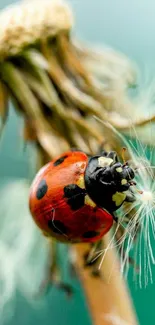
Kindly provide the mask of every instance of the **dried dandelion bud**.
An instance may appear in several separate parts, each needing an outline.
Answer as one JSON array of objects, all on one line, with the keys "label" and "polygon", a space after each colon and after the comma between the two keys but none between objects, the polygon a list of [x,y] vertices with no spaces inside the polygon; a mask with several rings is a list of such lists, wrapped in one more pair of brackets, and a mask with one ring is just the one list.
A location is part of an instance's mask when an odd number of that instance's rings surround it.
[{"label": "dried dandelion bud", "polygon": [[[130,59],[124,55],[108,48],[98,49],[76,43],[72,34],[73,20],[73,14],[69,5],[62,0],[37,0],[20,2],[0,12],[0,114],[3,128],[6,121],[8,109],[8,100],[11,98],[18,113],[22,114],[25,120],[23,136],[26,142],[36,139],[39,148],[50,158],[66,150],[70,147],[77,147],[93,154],[105,139],[106,135],[98,120],[94,120],[93,116],[97,116],[100,120],[107,121],[120,130],[129,131],[133,124],[143,125],[149,122],[141,119],[134,122],[130,117],[136,110],[137,105],[129,97],[126,90],[130,86],[135,84],[136,78],[136,70]],[[120,148],[117,140],[113,139],[108,133],[108,145],[119,152]]]},{"label": "dried dandelion bud", "polygon": [[10,56],[19,54],[23,49],[48,38],[52,38],[62,32],[68,32],[73,24],[73,16],[69,6],[64,2],[60,0],[55,0],[53,1],[47,0],[30,1],[21,2],[9,7],[1,12],[0,17],[0,59],[5,59]]}]

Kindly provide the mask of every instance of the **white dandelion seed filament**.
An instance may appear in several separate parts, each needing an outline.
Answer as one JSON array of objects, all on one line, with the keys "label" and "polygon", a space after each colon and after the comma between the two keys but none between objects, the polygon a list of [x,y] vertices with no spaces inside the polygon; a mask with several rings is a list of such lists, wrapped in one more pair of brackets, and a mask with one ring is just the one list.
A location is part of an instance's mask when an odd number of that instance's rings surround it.
[{"label": "white dandelion seed filament", "polygon": [[153,193],[151,191],[147,191],[143,190],[143,192],[142,192],[140,200],[145,204],[145,202],[148,203],[153,201]]},{"label": "white dandelion seed filament", "polygon": [[[148,147],[140,142],[136,130],[133,125],[132,132],[132,137],[134,134],[134,141],[125,137],[109,123],[105,122],[94,116],[102,124],[105,129],[109,129],[118,140],[127,148],[130,158],[130,163],[135,167],[135,179],[137,186],[132,187],[136,200],[130,204],[128,208],[123,209],[119,218],[119,222],[115,232],[108,246],[103,250],[99,252],[98,256],[103,256],[100,265],[100,267],[108,250],[118,246],[121,252],[121,270],[124,275],[127,276],[129,268],[130,255],[135,265],[138,266],[139,271],[137,274],[137,267],[135,268],[134,277],[135,283],[138,280],[140,287],[147,286],[149,282],[153,283],[152,267],[155,263],[155,251],[153,247],[155,236],[155,167],[153,164],[155,156],[155,148]],[[119,231],[119,225],[123,228],[125,224],[125,230],[120,239],[116,239],[117,231]],[[128,220],[127,224],[124,223]]]}]

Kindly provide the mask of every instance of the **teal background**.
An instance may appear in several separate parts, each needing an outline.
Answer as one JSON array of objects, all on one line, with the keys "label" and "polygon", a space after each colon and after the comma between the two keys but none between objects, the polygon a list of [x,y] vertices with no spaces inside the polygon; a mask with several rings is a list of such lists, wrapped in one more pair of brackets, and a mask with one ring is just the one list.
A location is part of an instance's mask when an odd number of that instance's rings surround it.
[{"label": "teal background", "polygon": [[[155,62],[155,43],[154,39],[155,29],[155,3],[151,0],[92,0],[70,0],[75,12],[76,22],[76,27],[75,32],[80,38],[97,43],[104,43],[114,47],[122,51],[134,60],[135,60],[143,72],[148,71],[150,75],[154,75]],[[68,302],[66,298],[63,294],[53,289],[45,298],[46,306],[41,310],[36,310],[30,307],[26,301],[17,293],[16,310],[14,317],[8,325],[25,325],[37,323],[38,325],[43,324],[64,325],[89,325],[91,322],[83,294],[77,279],[69,279],[75,285],[75,295],[72,301]],[[18,119],[11,110],[9,121],[1,144],[0,159],[0,168],[1,186],[11,178],[22,177],[27,177],[29,174],[29,166],[28,161],[30,154],[28,150],[23,154],[19,139]],[[155,325],[155,309],[154,305],[155,297],[155,285],[150,285],[145,289],[135,289],[131,274],[129,277],[129,284],[135,306],[139,319],[141,325]],[[11,2],[10,1],[1,0],[0,5],[0,9]],[[155,267],[152,274],[155,280]],[[67,249],[63,246],[63,250]],[[64,276],[68,277],[68,273]]]}]

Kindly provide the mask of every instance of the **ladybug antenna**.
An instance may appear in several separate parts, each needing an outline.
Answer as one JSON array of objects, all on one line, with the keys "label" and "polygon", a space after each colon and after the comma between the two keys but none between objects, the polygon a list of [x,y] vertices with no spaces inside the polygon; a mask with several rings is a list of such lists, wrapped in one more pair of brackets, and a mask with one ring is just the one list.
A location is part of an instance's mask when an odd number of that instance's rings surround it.
[{"label": "ladybug antenna", "polygon": [[138,190],[136,187],[137,194],[138,193],[142,195],[144,192],[142,190]]},{"label": "ladybug antenna", "polygon": [[124,166],[128,165],[128,163],[125,158],[125,154],[127,150],[127,148],[125,147],[122,148],[121,156],[124,164],[122,165]]},{"label": "ladybug antenna", "polygon": [[143,191],[138,189],[137,186],[136,188],[137,183],[133,181],[129,183],[131,184],[129,185],[134,186],[136,187],[134,187],[135,189],[135,190],[137,193],[142,195],[143,193]]}]

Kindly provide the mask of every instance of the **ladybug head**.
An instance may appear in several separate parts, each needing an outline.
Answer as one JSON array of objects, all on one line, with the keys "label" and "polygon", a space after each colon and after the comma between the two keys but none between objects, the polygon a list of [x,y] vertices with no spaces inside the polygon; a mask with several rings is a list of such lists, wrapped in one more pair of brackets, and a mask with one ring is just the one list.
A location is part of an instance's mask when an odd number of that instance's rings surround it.
[{"label": "ladybug head", "polygon": [[104,152],[99,156],[95,156],[90,158],[88,165],[85,172],[85,183],[86,189],[89,195],[94,202],[99,206],[106,209],[111,213],[115,211],[120,208],[124,201],[134,201],[135,199],[134,195],[131,189],[131,185],[133,185],[132,181],[135,175],[133,169],[126,163],[122,164],[118,159],[116,152],[112,151],[108,153]]}]

